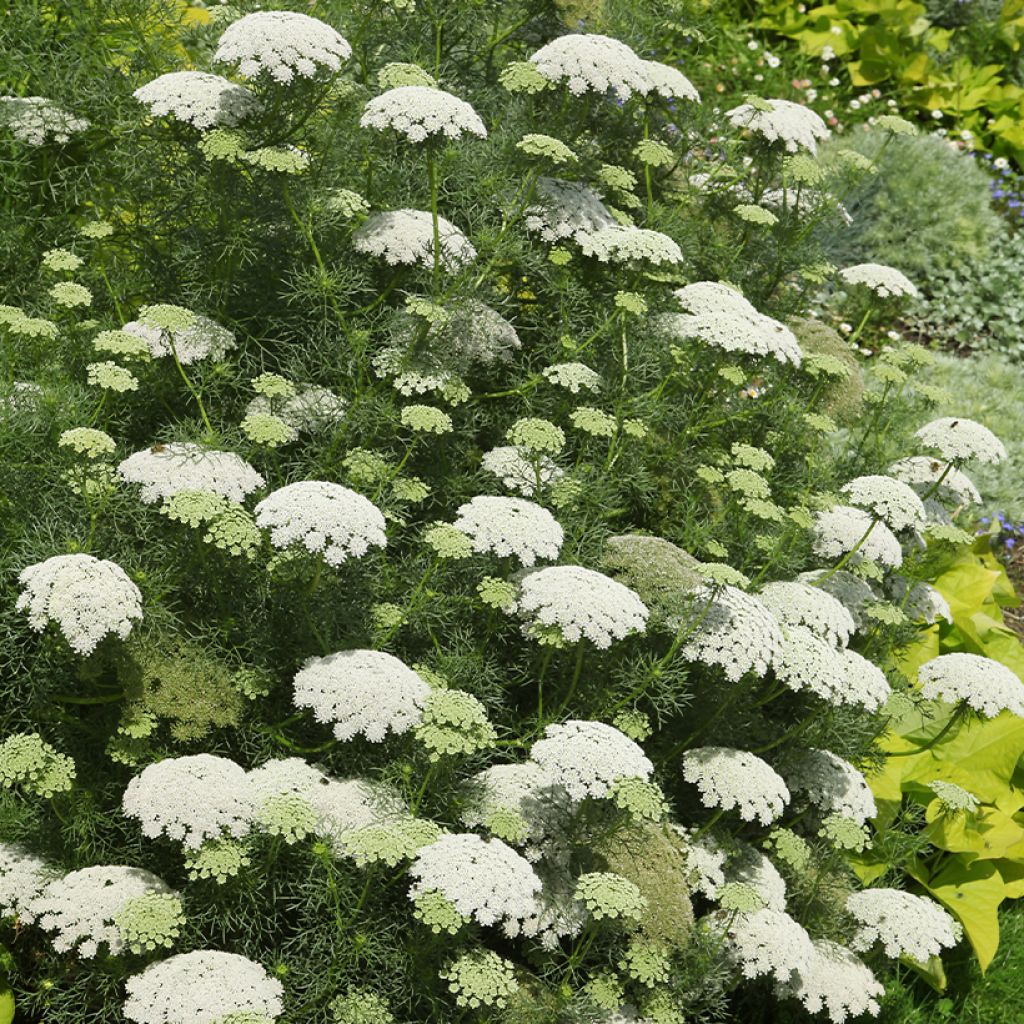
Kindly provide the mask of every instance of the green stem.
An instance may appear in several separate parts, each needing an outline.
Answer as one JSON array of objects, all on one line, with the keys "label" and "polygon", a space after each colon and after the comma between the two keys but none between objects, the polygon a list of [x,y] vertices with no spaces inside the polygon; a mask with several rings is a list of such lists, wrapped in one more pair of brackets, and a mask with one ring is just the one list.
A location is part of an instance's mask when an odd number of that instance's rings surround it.
[{"label": "green stem", "polygon": [[171,332],[166,332],[173,360],[178,372],[198,406],[204,424],[206,428],[208,441],[213,441],[217,435],[208,416],[200,393],[194,386],[186,373],[177,353],[175,344]]},{"label": "green stem", "polygon": [[820,587],[829,579],[841,570],[859,550],[867,540],[879,521],[874,518],[868,528],[857,542],[840,560],[834,567],[816,578],[811,585]]},{"label": "green stem", "polygon": [[926,743],[910,750],[887,753],[888,758],[912,756],[930,749],[937,745],[966,714],[965,706],[962,702],[951,715],[940,731]]},{"label": "green stem", "polygon": [[[439,292],[439,284],[441,249],[438,208],[436,167],[431,150],[428,148],[426,156],[430,191],[431,209],[433,236],[433,256],[432,289],[435,298]],[[441,30],[438,26],[438,35]]]}]

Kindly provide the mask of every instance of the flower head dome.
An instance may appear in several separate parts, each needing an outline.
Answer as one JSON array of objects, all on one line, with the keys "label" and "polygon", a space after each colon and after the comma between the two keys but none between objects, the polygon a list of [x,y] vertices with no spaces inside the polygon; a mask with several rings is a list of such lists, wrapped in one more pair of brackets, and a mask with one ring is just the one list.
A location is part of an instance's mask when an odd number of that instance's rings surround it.
[{"label": "flower head dome", "polygon": [[[430,269],[433,265],[433,223],[431,213],[406,208],[372,215],[353,235],[356,251],[383,259],[390,265],[417,265]],[[439,262],[444,269],[454,272],[471,263],[476,257],[476,251],[463,232],[445,219],[438,217],[441,252]]]},{"label": "flower head dome", "polygon": [[839,270],[839,277],[849,285],[859,285],[866,288],[881,298],[917,297],[919,291],[910,280],[900,271],[890,266],[874,263],[864,263]]},{"label": "flower head dome", "polygon": [[521,498],[509,497],[477,496],[459,508],[454,527],[471,539],[474,551],[482,553],[490,552],[501,557],[515,556],[524,566],[533,566],[538,559],[554,560],[558,557],[564,537],[562,528],[550,513],[543,507]]},{"label": "flower head dome", "polygon": [[434,138],[458,139],[467,133],[485,139],[487,132],[482,120],[470,104],[443,90],[420,85],[407,85],[391,89],[367,102],[360,121],[361,127],[382,130],[391,129],[404,136],[409,142],[418,143]]},{"label": "flower head dome", "polygon": [[42,146],[50,142],[65,144],[71,141],[72,136],[88,129],[90,122],[71,113],[47,98],[35,96],[28,97],[0,96],[0,124],[8,128],[16,140],[33,147]]},{"label": "flower head dome", "polygon": [[1007,453],[1003,443],[988,429],[975,421],[960,417],[944,417],[932,421],[918,430],[915,435],[925,446],[937,452],[949,462],[960,463],[974,459],[986,463],[998,463],[1006,459]]},{"label": "flower head dome", "polygon": [[586,236],[592,235],[603,229],[616,226],[617,222],[596,192],[583,183],[547,177],[539,177],[536,186],[536,203],[526,210],[526,226],[529,231],[537,232],[544,241],[556,242],[566,239],[573,239],[579,242]]},{"label": "flower head dome", "polygon": [[879,888],[865,890],[851,894],[846,903],[847,909],[860,926],[851,944],[855,951],[867,951],[877,942],[881,944],[887,957],[894,958],[907,956],[920,963],[927,963],[930,958],[939,955],[943,947],[955,947],[961,935],[960,925],[940,906],[932,900],[894,889]]},{"label": "flower head dome", "polygon": [[830,509],[816,513],[814,531],[814,552],[824,558],[835,559],[849,554],[854,562],[868,559],[887,569],[897,568],[902,564],[903,556],[899,542],[886,525],[861,509],[843,505],[837,505]]},{"label": "flower head dome", "polygon": [[119,464],[117,473],[125,482],[141,486],[141,500],[149,505],[184,491],[200,491],[211,492],[240,504],[252,492],[264,486],[264,478],[236,453],[205,449],[190,442],[158,444],[134,453]]},{"label": "flower head dome", "polygon": [[838,704],[857,705],[872,711],[878,710],[888,701],[892,691],[884,672],[870,661],[857,652],[850,650],[845,650],[840,653],[845,665],[845,678],[842,689],[833,695],[834,702]]},{"label": "flower head dome", "polygon": [[41,858],[19,846],[0,842],[0,915],[6,918],[17,918],[29,924],[35,919],[31,909],[34,900],[58,874],[57,870]]},{"label": "flower head dome", "polygon": [[248,89],[230,82],[220,76],[196,71],[181,71],[162,75],[136,90],[132,95],[155,116],[170,116],[176,120],[202,130],[218,127],[231,127],[236,126],[261,109],[261,104]]},{"label": "flower head dome", "polygon": [[796,153],[801,147],[815,154],[818,141],[828,138],[830,133],[825,123],[818,114],[806,106],[782,99],[751,100],[726,112],[728,118],[734,126],[746,129],[761,137],[768,143],[780,142],[788,153]]},{"label": "flower head dome", "polygon": [[717,911],[703,919],[704,926],[724,936],[726,949],[744,977],[750,979],[768,975],[778,982],[787,982],[792,976],[807,971],[813,959],[814,949],[810,937],[801,925],[783,911],[764,909],[751,913],[738,913]]},{"label": "flower head dome", "polygon": [[827,750],[809,749],[798,756],[786,771],[785,776],[791,791],[805,795],[809,803],[825,814],[837,814],[864,824],[877,813],[874,797],[862,773],[851,764]]},{"label": "flower head dome", "polygon": [[597,34],[566,34],[538,49],[529,59],[542,77],[553,83],[565,82],[572,94],[577,95],[592,92],[602,95],[612,90],[621,100],[628,100],[634,92],[645,96],[653,86],[645,64],[629,46],[615,39]]},{"label": "flower head dome", "polygon": [[589,233],[577,234],[576,239],[583,253],[605,263],[650,263],[656,266],[681,264],[684,256],[677,243],[667,235],[657,231],[615,224]]},{"label": "flower head dome", "polygon": [[847,672],[843,651],[806,627],[798,625],[784,626],[781,651],[774,664],[776,676],[791,689],[798,692],[806,689],[830,703],[843,703],[842,695],[845,688]]},{"label": "flower head dome", "polygon": [[977,488],[968,476],[960,470],[938,459],[927,456],[910,456],[893,463],[887,470],[892,476],[908,484],[920,494],[932,491],[935,497],[952,506],[963,506],[981,503],[982,498]]},{"label": "flower head dome", "polygon": [[790,794],[783,779],[762,759],[746,751],[723,747],[703,747],[690,749],[683,756],[683,779],[697,786],[704,806],[726,810],[736,809],[744,821],[758,820],[766,826],[779,817],[790,800]]},{"label": "flower head dome", "polygon": [[641,62],[649,82],[651,91],[668,100],[682,99],[694,102],[700,102],[699,94],[697,90],[686,76],[676,68],[656,61],[645,60]]},{"label": "flower head dome", "polygon": [[833,646],[846,646],[855,629],[853,618],[847,608],[829,592],[800,581],[780,581],[766,584],[758,596],[785,627],[804,627]]},{"label": "flower head dome", "polygon": [[826,1013],[833,1024],[840,1024],[865,1015],[878,1016],[880,1012],[879,1000],[885,993],[884,987],[866,965],[851,951],[827,939],[814,939],[812,943],[814,952],[808,964],[795,972],[789,981],[776,985],[776,995],[798,999],[811,1014]]},{"label": "flower head dome", "polygon": [[991,658],[965,652],[954,652],[941,655],[923,664],[918,671],[918,678],[924,697],[952,704],[965,703],[986,718],[994,717],[1005,709],[1018,717],[1024,717],[1024,684],[1012,670]]},{"label": "flower head dome", "polygon": [[925,508],[916,492],[907,483],[889,476],[879,475],[855,477],[840,489],[851,505],[864,509],[882,521],[894,532],[918,528],[924,525],[927,517]]},{"label": "flower head dome", "polygon": [[540,456],[537,470],[531,460],[529,451],[520,446],[500,446],[485,453],[480,464],[484,470],[500,479],[505,487],[530,498],[536,493],[538,474],[542,486],[556,481],[565,474],[548,456]]}]

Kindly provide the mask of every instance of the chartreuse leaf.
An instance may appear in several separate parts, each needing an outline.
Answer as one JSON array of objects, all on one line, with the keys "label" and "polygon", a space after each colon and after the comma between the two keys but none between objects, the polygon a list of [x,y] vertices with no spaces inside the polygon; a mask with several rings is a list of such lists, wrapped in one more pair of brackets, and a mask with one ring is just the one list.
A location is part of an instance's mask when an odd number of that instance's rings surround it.
[{"label": "chartreuse leaf", "polygon": [[0,1024],[12,1024],[15,1016],[15,1003],[13,991],[8,981],[8,973],[13,965],[13,959],[8,949],[0,944]]},{"label": "chartreuse leaf", "polygon": [[974,813],[944,813],[940,801],[934,799],[926,811],[926,819],[929,823],[923,832],[936,847],[950,852],[974,854],[976,858],[990,860],[1012,856],[1015,846],[1024,850],[1024,828],[1009,815],[995,807],[982,806]]}]

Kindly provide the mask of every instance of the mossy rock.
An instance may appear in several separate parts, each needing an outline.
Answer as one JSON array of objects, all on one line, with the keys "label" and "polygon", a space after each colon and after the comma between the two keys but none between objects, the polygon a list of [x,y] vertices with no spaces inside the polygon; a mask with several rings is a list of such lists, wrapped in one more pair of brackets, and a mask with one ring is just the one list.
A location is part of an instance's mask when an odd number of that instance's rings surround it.
[{"label": "mossy rock", "polygon": [[814,354],[831,356],[841,361],[850,372],[842,381],[831,377],[823,392],[820,410],[841,423],[851,423],[862,413],[865,387],[863,371],[848,343],[832,328],[818,320],[807,318],[791,318],[787,324],[796,337],[803,352],[808,355]]}]

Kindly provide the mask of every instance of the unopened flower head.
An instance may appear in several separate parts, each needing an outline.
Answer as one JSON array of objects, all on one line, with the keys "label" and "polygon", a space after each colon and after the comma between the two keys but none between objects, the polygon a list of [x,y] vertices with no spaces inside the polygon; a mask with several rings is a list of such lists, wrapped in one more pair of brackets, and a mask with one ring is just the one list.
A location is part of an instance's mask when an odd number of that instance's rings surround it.
[{"label": "unopened flower head", "polygon": [[141,593],[125,571],[115,563],[84,554],[72,554],[53,557],[22,570],[19,576],[23,591],[16,604],[17,610],[27,612],[31,628],[41,632],[51,620],[58,626],[74,651],[84,655],[90,654],[105,636],[112,634],[126,640],[135,623],[143,619]]},{"label": "unopened flower head", "polygon": [[48,293],[57,304],[67,309],[84,308],[92,305],[92,293],[88,288],[75,282],[67,281],[60,281],[51,286]]},{"label": "unopened flower head", "polygon": [[547,367],[542,371],[544,378],[552,383],[564,388],[573,394],[578,394],[582,389],[595,393],[601,391],[602,383],[600,375],[589,367],[584,364],[576,362],[554,364]]},{"label": "unopened flower head", "polygon": [[826,511],[816,513],[814,531],[814,551],[819,556],[828,559],[837,559],[850,554],[853,563],[868,559],[886,569],[898,568],[902,564],[903,555],[900,543],[887,526],[861,509],[843,505],[838,505]]},{"label": "unopened flower head", "polygon": [[988,719],[1006,710],[1019,717],[1024,717],[1024,684],[1009,667],[991,658],[966,652],[954,652],[941,655],[923,664],[918,671],[918,679],[924,697],[956,705],[962,702]]},{"label": "unopened flower head", "polygon": [[535,204],[527,209],[525,222],[528,230],[539,234],[545,241],[556,242],[568,239],[579,241],[603,229],[616,226],[617,222],[596,192],[583,183],[545,177],[537,178]]},{"label": "unopened flower head", "polygon": [[126,997],[123,1008],[124,1017],[135,1024],[224,1024],[228,1021],[237,1021],[241,1024],[271,1024],[283,1011],[283,985],[259,964],[238,954],[209,950],[199,950],[173,956],[152,964],[140,973],[129,977],[125,986]]},{"label": "unopened flower head", "polygon": [[500,479],[506,488],[528,497],[535,496],[539,477],[541,486],[557,481],[564,473],[547,455],[533,456],[538,459],[536,467],[532,460],[530,452],[522,446],[508,445],[495,448],[485,453],[480,464],[484,470]]},{"label": "unopened flower head", "polygon": [[368,102],[360,120],[361,127],[382,130],[391,129],[415,144],[435,138],[458,139],[467,134],[485,139],[487,132],[482,120],[470,104],[443,90],[420,85],[404,85],[387,91]]},{"label": "unopened flower head", "polygon": [[543,771],[550,784],[562,787],[573,801],[581,801],[587,798],[601,799],[608,796],[621,779],[650,780],[654,767],[639,745],[612,726],[596,721],[570,720],[564,723],[547,725],[543,738],[535,742],[531,749],[531,758]]},{"label": "unopened flower head", "polygon": [[597,920],[608,919],[623,919],[640,921],[647,906],[647,902],[636,884],[613,872],[591,872],[581,875],[577,880],[574,895]]},{"label": "unopened flower head", "polygon": [[918,430],[915,435],[926,447],[935,451],[949,462],[958,463],[974,460],[986,463],[996,464],[1008,458],[1005,447],[998,437],[980,423],[961,417],[943,417],[930,422]]},{"label": "unopened flower head", "polygon": [[141,486],[140,499],[150,505],[183,491],[203,491],[213,493],[239,504],[252,492],[264,486],[264,478],[236,453],[205,449],[190,442],[171,442],[166,444],[157,444],[133,454],[119,464],[117,473],[125,482]]},{"label": "unopened flower head", "polygon": [[389,731],[397,735],[405,732],[421,720],[423,708],[431,688],[419,675],[394,656],[382,651],[352,650],[309,659],[294,678],[294,704],[301,708],[311,708],[318,722],[333,724],[334,735],[339,740],[348,740],[361,733],[371,742],[381,742]]},{"label": "unopened flower head", "polygon": [[[431,270],[435,261],[432,213],[409,209],[401,209],[373,214],[352,236],[356,251],[382,259],[390,265],[420,266]],[[439,263],[446,271],[454,272],[473,262],[476,257],[476,251],[464,233],[443,217],[438,217],[440,245]]]},{"label": "unopened flower head", "polygon": [[622,100],[628,100],[634,92],[645,96],[654,85],[642,59],[627,45],[613,38],[596,34],[566,34],[538,49],[530,58],[539,73],[547,80],[554,83],[564,82],[573,96],[592,92],[603,95],[612,90]]},{"label": "unopened flower head", "polygon": [[877,941],[883,948],[885,955],[893,959],[906,956],[920,963],[926,963],[934,956],[938,956],[943,949],[955,946],[963,933],[958,923],[935,901],[895,889],[879,888],[853,893],[847,899],[846,908],[860,926],[851,943],[853,949],[859,952],[868,951]]},{"label": "unopened flower head", "polygon": [[926,512],[919,496],[907,483],[892,477],[881,475],[869,475],[855,478],[840,489],[851,505],[864,509],[882,521],[894,532],[919,528],[925,524]]},{"label": "unopened flower head", "polygon": [[831,1024],[842,1024],[865,1015],[878,1017],[885,989],[868,967],[851,951],[828,939],[814,939],[813,954],[808,965],[798,970],[787,982],[777,985],[776,992],[781,998],[789,997],[799,1000],[808,1012],[813,1014],[826,1013]]},{"label": "unopened flower head", "polygon": [[447,984],[447,989],[454,995],[457,1006],[475,1009],[483,1006],[506,1007],[509,998],[517,992],[519,987],[515,977],[515,966],[509,961],[490,950],[480,948],[461,955],[438,974]]},{"label": "unopened flower head", "polygon": [[321,72],[336,73],[351,54],[351,46],[335,29],[321,21],[304,14],[286,11],[256,11],[232,23],[220,38],[213,59],[215,63],[233,63],[243,78],[256,79],[265,74],[280,84],[290,84],[296,76],[309,79]]},{"label": "unopened flower head", "polygon": [[69,448],[77,454],[82,455],[89,459],[98,459],[113,454],[116,448],[116,444],[113,438],[104,431],[86,427],[81,427],[63,431],[57,443],[61,447]]},{"label": "unopened flower head", "polygon": [[760,599],[776,616],[784,627],[805,627],[833,646],[846,646],[855,629],[853,618],[847,608],[828,592],[800,581],[780,581],[767,584],[759,594]]},{"label": "unopened flower head", "polygon": [[783,779],[762,759],[746,751],[723,747],[703,747],[690,749],[683,756],[683,779],[697,786],[704,806],[728,811],[736,809],[744,821],[758,820],[766,826],[779,817],[791,798]]},{"label": "unopened flower head", "polygon": [[181,71],[162,75],[136,90],[132,95],[155,116],[169,116],[178,121],[202,130],[218,127],[234,127],[259,111],[262,105],[248,89],[230,82],[220,76],[197,71]]},{"label": "unopened flower head", "polygon": [[371,501],[358,493],[335,483],[307,480],[288,485],[275,491],[256,505],[255,514],[257,525],[270,531],[271,543],[281,550],[300,543],[308,552],[322,555],[327,564],[337,567],[349,559],[362,557],[373,547],[386,548],[385,521],[382,513]]},{"label": "unopened flower head", "polygon": [[804,795],[810,803],[825,815],[837,814],[863,824],[876,815],[877,811],[873,795],[862,773],[846,761],[827,750],[809,749],[798,756],[786,770],[786,779],[791,790]]},{"label": "unopened flower head", "polygon": [[553,560],[558,558],[564,536],[561,526],[546,509],[528,500],[512,497],[477,496],[459,508],[454,526],[471,539],[473,550],[479,553],[492,553],[500,557],[516,557],[523,566],[533,566],[538,559]]},{"label": "unopened flower head", "polygon": [[563,642],[574,644],[586,639],[599,648],[608,648],[615,641],[646,630],[648,609],[633,591],[604,574],[578,566],[557,566],[532,571],[523,578],[517,603],[518,614],[528,622],[525,628],[528,635],[543,636],[546,630],[554,630]]},{"label": "unopened flower head", "polygon": [[16,140],[30,146],[37,147],[52,142],[63,144],[70,142],[72,137],[88,129],[90,123],[83,118],[78,117],[47,98],[35,96],[27,97],[0,96],[0,123],[10,131]]},{"label": "unopened flower head", "polygon": [[749,101],[726,112],[726,116],[734,126],[748,130],[764,139],[768,143],[780,142],[787,152],[794,153],[803,148],[815,154],[818,141],[828,138],[830,133],[823,119],[810,108],[788,100],[771,99],[769,100]]},{"label": "unopened flower head", "polygon": [[839,270],[839,277],[848,284],[863,286],[879,297],[885,299],[891,298],[916,297],[919,293],[913,283],[900,271],[890,266],[874,263],[864,263]]},{"label": "unopened flower head", "polygon": [[657,267],[664,265],[676,265],[683,262],[683,255],[677,243],[668,235],[654,230],[617,225],[601,228],[593,232],[580,234],[577,241],[583,253],[603,263],[625,264],[636,263],[650,263]]}]

